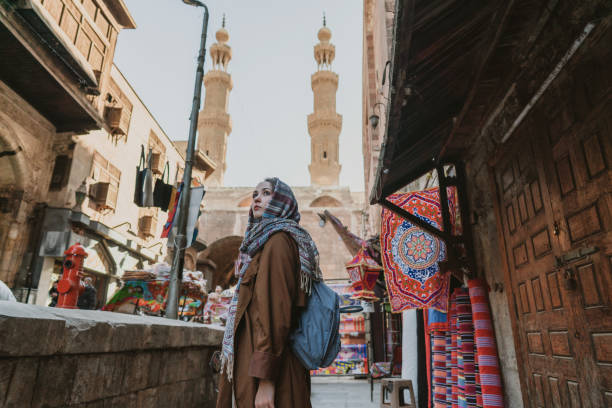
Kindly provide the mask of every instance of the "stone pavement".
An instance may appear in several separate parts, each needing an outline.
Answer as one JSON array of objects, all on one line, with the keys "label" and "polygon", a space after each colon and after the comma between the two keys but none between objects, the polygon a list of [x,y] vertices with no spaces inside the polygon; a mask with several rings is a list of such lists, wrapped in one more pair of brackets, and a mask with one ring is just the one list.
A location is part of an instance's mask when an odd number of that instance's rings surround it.
[{"label": "stone pavement", "polygon": [[312,389],[311,400],[313,408],[372,408],[380,406],[380,383],[375,381],[374,388],[374,395],[373,402],[370,401],[370,386],[367,380],[357,380],[352,377],[312,377]]}]

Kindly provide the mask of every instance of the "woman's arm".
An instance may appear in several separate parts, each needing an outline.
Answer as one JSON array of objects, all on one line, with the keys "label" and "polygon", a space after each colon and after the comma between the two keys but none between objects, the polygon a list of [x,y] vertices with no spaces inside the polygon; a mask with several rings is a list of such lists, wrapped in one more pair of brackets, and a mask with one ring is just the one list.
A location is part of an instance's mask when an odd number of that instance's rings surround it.
[{"label": "woman's arm", "polygon": [[254,351],[249,368],[249,375],[264,380],[270,380],[274,381],[279,373],[282,355],[287,345],[292,323],[292,306],[298,287],[299,260],[297,246],[293,240],[288,234],[280,232],[273,235],[265,245],[260,258],[253,296],[250,307],[253,312],[254,320]]}]

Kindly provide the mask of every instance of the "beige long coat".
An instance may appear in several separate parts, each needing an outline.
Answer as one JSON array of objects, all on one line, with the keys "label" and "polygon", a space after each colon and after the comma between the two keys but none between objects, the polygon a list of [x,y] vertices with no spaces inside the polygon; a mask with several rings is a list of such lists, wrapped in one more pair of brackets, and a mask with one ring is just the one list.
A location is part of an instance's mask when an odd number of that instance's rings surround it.
[{"label": "beige long coat", "polygon": [[278,232],[270,237],[263,249],[255,255],[246,271],[240,287],[238,306],[236,314],[235,357],[234,373],[232,383],[228,382],[226,375],[220,376],[217,408],[232,408],[231,386],[235,388],[236,407],[241,408],[253,408],[259,379],[270,379],[275,381],[275,408],[311,408],[310,397],[310,379],[309,372],[292,353],[288,344],[288,337],[295,324],[298,309],[306,304],[306,296],[299,286],[299,274],[300,268],[297,244],[286,232]]}]

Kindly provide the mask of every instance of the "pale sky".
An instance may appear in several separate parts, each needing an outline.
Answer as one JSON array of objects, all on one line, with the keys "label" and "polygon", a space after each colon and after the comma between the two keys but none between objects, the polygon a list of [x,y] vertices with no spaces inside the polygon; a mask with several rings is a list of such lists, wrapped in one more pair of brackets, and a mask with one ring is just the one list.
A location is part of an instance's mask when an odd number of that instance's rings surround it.
[{"label": "pale sky", "polygon": [[[226,186],[253,186],[265,177],[277,176],[293,186],[309,185],[310,139],[307,129],[307,115],[312,112],[313,97],[309,77],[316,69],[313,52],[324,11],[336,49],[336,58],[332,67],[340,76],[336,110],[343,116],[343,127],[340,136],[340,185],[349,185],[352,191],[363,191],[363,183],[361,87],[362,81],[362,0],[312,0],[306,1],[284,0],[211,0],[207,2],[210,13],[205,70],[210,69],[210,56],[208,51],[225,12],[233,55],[228,70],[232,75],[234,87],[230,95],[229,110],[234,127],[229,138],[225,179]],[[187,140],[197,55],[203,10],[185,5],[181,0],[125,0],[137,24],[136,30],[124,30],[120,33],[114,61],[172,140]]]}]

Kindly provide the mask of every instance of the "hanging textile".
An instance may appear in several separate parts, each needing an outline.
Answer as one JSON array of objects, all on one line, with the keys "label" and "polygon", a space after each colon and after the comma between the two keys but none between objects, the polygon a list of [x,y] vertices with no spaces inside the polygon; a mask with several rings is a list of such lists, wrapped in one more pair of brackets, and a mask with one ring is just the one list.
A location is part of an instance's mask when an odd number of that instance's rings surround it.
[{"label": "hanging textile", "polygon": [[458,407],[477,407],[477,396],[480,392],[475,376],[475,358],[474,329],[472,317],[472,310],[468,290],[467,288],[461,288],[456,290],[456,313],[457,319],[456,328],[458,340],[458,386],[459,390],[458,403]]},{"label": "hanging textile", "polygon": [[495,338],[485,285],[482,281],[476,279],[468,281],[469,293],[470,298],[475,331],[478,368],[479,377],[482,391],[482,408],[504,407],[503,394]]},{"label": "hanging textile", "polygon": [[[186,240],[185,248],[190,248],[197,235],[198,231],[197,224],[198,219],[201,213],[200,206],[205,193],[205,187],[192,187],[190,192],[186,230],[185,234]],[[180,205],[178,205],[175,212],[172,223],[167,236],[168,238],[168,246],[174,245],[174,239],[178,231],[178,226],[175,221],[178,219],[180,212]]]},{"label": "hanging textile", "polygon": [[[167,220],[164,226],[162,231],[161,238],[167,238],[173,226],[174,222],[176,218],[176,214],[183,186],[182,182],[175,194],[172,194],[169,206]],[[168,246],[175,245],[169,239]]]},{"label": "hanging textile", "polygon": [[[483,333],[479,327],[492,327],[487,322],[486,316],[479,314],[483,304],[486,305],[486,293],[482,291],[483,298],[474,297],[472,288],[457,288],[451,296],[448,314],[428,309],[426,329],[429,339],[430,350],[429,393],[431,400],[430,407],[436,408],[503,407],[503,398],[495,349],[478,348],[477,344],[487,346],[495,343],[492,331]],[[481,382],[479,373],[479,360],[486,364],[495,364],[482,369],[485,374]],[[497,384],[498,388],[490,388],[491,384]],[[497,375],[494,379],[488,375]]]},{"label": "hanging textile", "polygon": [[[450,274],[440,274],[438,263],[446,259],[446,249],[443,242],[384,207],[382,211],[381,244],[381,254],[392,311],[397,312],[414,308],[427,308],[447,312]],[[403,193],[390,195],[388,200],[437,228],[441,228],[442,220],[438,187],[418,192]],[[454,188],[447,188],[451,222],[454,226],[456,206],[456,194]]]}]

